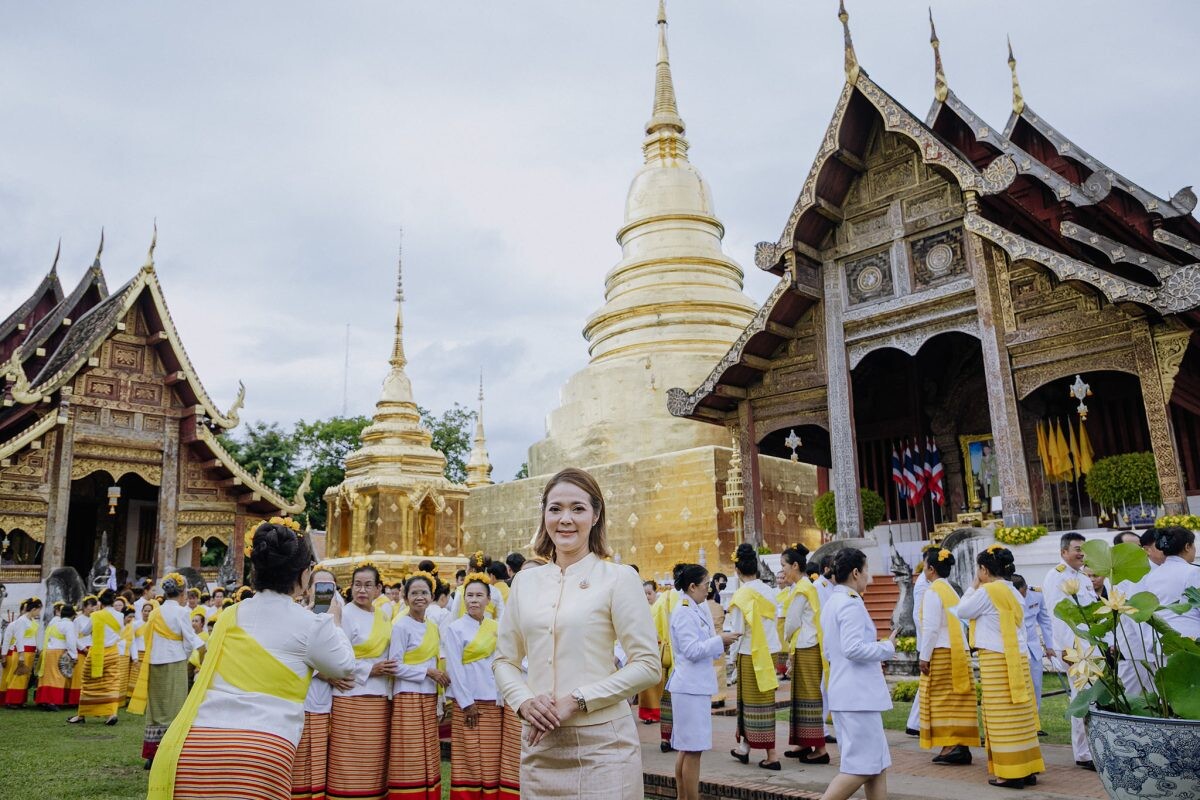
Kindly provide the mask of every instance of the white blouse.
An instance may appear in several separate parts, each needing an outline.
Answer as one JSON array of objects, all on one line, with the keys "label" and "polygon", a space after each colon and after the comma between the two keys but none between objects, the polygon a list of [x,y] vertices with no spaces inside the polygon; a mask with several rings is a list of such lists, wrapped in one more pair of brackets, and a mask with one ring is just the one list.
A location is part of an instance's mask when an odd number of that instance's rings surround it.
[{"label": "white blouse", "polygon": [[[288,596],[265,590],[237,604],[237,624],[275,658],[300,677],[311,669],[335,678],[350,677],[355,667],[355,660],[349,640],[327,615],[317,615],[297,604]],[[194,723],[195,727],[253,730],[274,734],[298,744],[303,728],[303,704],[266,694],[244,691],[227,682],[217,673],[200,706]]]},{"label": "white blouse", "polygon": [[[49,624],[47,630],[47,637],[44,645],[45,649],[64,649],[73,660],[78,656],[74,619],[53,618]],[[62,635],[63,639],[50,639],[49,632],[57,629]]]},{"label": "white blouse", "polygon": [[165,624],[172,632],[181,637],[178,641],[158,636],[154,637],[149,663],[157,665],[186,661],[192,652],[204,646],[204,642],[195,631],[191,623],[189,610],[175,599],[169,599],[164,601],[160,609],[161,616]]},{"label": "white blouse", "polygon": [[407,615],[398,618],[392,627],[391,642],[387,657],[397,663],[394,675],[394,686],[392,695],[404,693],[437,694],[437,684],[427,674],[428,668],[437,668],[437,655],[418,664],[408,664],[404,662],[404,654],[417,648],[425,636],[427,622],[419,622]]},{"label": "white blouse", "polygon": [[808,648],[818,644],[818,633],[816,625],[816,612],[805,595],[799,592],[795,592],[787,611],[784,628],[784,642],[792,641],[794,635],[797,648]]},{"label": "white blouse", "polygon": [[[1169,604],[1181,601],[1185,590],[1191,587],[1200,587],[1200,569],[1178,556],[1167,556],[1159,567],[1146,575],[1140,583],[1139,589],[1152,592],[1157,596],[1162,604]],[[1192,609],[1182,616],[1166,609],[1157,612],[1160,617],[1184,636],[1191,638],[1200,637],[1200,609]]]},{"label": "white blouse", "polygon": [[[919,658],[923,661],[930,661],[934,650],[938,648],[950,649],[951,645],[950,631],[941,597],[930,585],[923,594],[922,602],[921,621],[917,636],[919,644]],[[965,648],[966,638],[964,634],[963,640]],[[934,584],[945,579],[939,578]],[[961,625],[957,620],[954,624]]]},{"label": "white blouse", "polygon": [[22,653],[26,647],[33,647],[37,649],[40,645],[37,634],[34,628],[34,621],[27,616],[22,615],[11,624],[12,636],[10,648]]},{"label": "white blouse", "polygon": [[81,611],[74,619],[74,625],[76,632],[77,648],[80,650],[86,650],[90,648],[92,641],[92,624],[89,616],[85,616]]},{"label": "white blouse", "polygon": [[118,645],[121,641],[120,632],[122,621],[110,607],[105,607],[94,611],[90,617],[86,619],[86,631],[89,644],[91,641],[94,628],[94,618],[99,614],[105,614],[117,623],[115,627],[105,627],[104,632],[104,649]]},{"label": "white blouse", "polygon": [[[739,640],[737,654],[751,654],[752,644],[752,635],[745,631],[745,621],[741,609],[733,605],[731,596],[731,602],[725,623],[725,630],[744,635]],[[765,630],[767,643],[771,653],[779,653],[782,649],[775,620],[760,620]],[[776,593],[759,578],[740,585],[739,590],[743,587],[748,587],[757,592],[773,604],[776,602]]]},{"label": "white blouse", "polygon": [[460,708],[467,708],[477,701],[497,701],[499,697],[492,669],[495,653],[468,664],[462,662],[464,649],[479,631],[480,623],[468,615],[455,620],[442,629],[442,642],[451,683],[446,695],[453,698]]},{"label": "white blouse", "polygon": [[[370,676],[370,669],[375,663],[389,659],[389,650],[387,646],[378,657],[356,659],[355,684],[350,690],[333,689],[335,696],[343,697],[360,696],[379,696],[390,697],[392,693],[392,677],[387,675]],[[365,611],[352,604],[343,606],[341,628],[348,638],[351,645],[359,645],[369,638],[374,624],[375,610]],[[390,619],[390,603],[381,606],[385,615]]]},{"label": "white blouse", "polygon": [[[999,613],[986,590],[982,586],[976,590],[973,586],[967,590],[952,611],[960,619],[964,621],[976,620],[975,637],[975,647],[1001,653],[1005,652],[1000,626]],[[1009,581],[996,581],[1005,585],[1014,596],[1021,610],[1021,618],[1016,620],[1016,631],[1018,646],[1018,652],[1027,657],[1028,653],[1028,640],[1023,620],[1024,606],[1024,599]],[[934,593],[928,592],[927,597]]]}]

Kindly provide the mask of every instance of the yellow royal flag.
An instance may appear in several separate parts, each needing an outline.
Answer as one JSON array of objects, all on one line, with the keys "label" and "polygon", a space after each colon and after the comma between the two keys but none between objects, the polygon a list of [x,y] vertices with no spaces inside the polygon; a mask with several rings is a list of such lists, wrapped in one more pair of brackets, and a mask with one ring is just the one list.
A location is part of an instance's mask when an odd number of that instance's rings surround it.
[{"label": "yellow royal flag", "polygon": [[1079,424],[1079,458],[1078,466],[1080,474],[1087,474],[1092,469],[1094,453],[1082,418]]},{"label": "yellow royal flag", "polygon": [[1043,422],[1039,420],[1036,426],[1038,455],[1042,465],[1043,475],[1049,480],[1052,475],[1052,463],[1047,445],[1047,437],[1046,433],[1043,429]]},{"label": "yellow royal flag", "polygon": [[1053,445],[1055,453],[1055,464],[1058,471],[1054,478],[1055,482],[1071,481],[1073,469],[1070,459],[1070,453],[1067,442],[1057,419],[1054,424],[1054,432]]},{"label": "yellow royal flag", "polygon": [[1081,476],[1080,463],[1080,455],[1074,428],[1068,417],[1067,424],[1069,443],[1069,449],[1073,465],[1073,476],[1076,481]]}]

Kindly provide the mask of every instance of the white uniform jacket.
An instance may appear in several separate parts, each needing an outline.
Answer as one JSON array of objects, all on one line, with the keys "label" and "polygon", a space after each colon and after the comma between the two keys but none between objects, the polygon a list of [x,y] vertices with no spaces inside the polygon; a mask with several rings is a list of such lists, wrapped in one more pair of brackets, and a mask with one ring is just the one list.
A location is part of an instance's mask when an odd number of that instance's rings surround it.
[{"label": "white uniform jacket", "polygon": [[825,652],[829,665],[828,706],[831,711],[884,711],[894,707],[879,663],[893,657],[896,651],[891,641],[877,639],[875,626],[860,596],[845,586],[837,585],[822,607],[821,620]]},{"label": "white uniform jacket", "polygon": [[[1052,646],[1054,637],[1049,610],[1041,593],[1031,588],[1027,588],[1024,600],[1025,608],[1024,622],[1028,644],[1028,651],[1031,658],[1041,661],[1045,654],[1045,646]],[[1042,635],[1039,639],[1039,630]]]},{"label": "white uniform jacket", "polygon": [[710,697],[717,692],[717,682],[713,667],[713,661],[724,653],[723,641],[716,631],[706,603],[697,604],[686,596],[670,616],[670,639],[673,657],[673,668],[665,689],[673,693],[700,695]]},{"label": "white uniform jacket", "polygon": [[1067,597],[1060,585],[1069,578],[1075,580],[1079,583],[1078,601],[1085,606],[1095,601],[1096,596],[1089,577],[1081,572],[1071,567],[1064,562],[1060,562],[1057,566],[1048,571],[1042,587],[1045,605],[1050,616],[1053,635],[1053,649],[1058,653],[1074,646],[1076,635],[1071,626],[1056,616],[1054,611],[1060,601]]}]

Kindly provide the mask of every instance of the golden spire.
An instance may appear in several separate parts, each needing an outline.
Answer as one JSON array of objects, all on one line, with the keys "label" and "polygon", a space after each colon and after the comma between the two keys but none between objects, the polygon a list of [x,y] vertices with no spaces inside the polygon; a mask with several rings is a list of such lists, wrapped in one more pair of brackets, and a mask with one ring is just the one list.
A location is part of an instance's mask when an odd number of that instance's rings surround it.
[{"label": "golden spire", "polygon": [[844,32],[845,66],[847,80],[851,85],[856,82],[861,70],[854,48],[848,23],[849,16],[846,10],[844,0],[839,0],[839,8],[838,17],[842,24]]},{"label": "golden spire", "polygon": [[407,362],[403,345],[403,315],[402,310],[404,298],[402,267],[402,243],[403,229],[400,233],[400,244],[398,250],[396,301],[397,309],[392,356],[389,361],[394,370],[403,370]]},{"label": "golden spire", "polygon": [[935,99],[944,103],[948,96],[949,90],[940,55],[940,45],[930,7],[929,12],[929,19],[931,31],[930,42],[934,53],[935,75]]},{"label": "golden spire", "polygon": [[483,372],[481,367],[478,401],[479,407],[472,447],[466,467],[467,476],[466,485],[470,488],[481,486],[492,485],[491,473],[493,468],[486,447],[483,418]]},{"label": "golden spire", "polygon": [[685,126],[679,114],[670,66],[667,42],[667,20],[664,0],[659,0],[657,21],[658,33],[658,44],[654,100],[651,119],[646,123],[646,137],[643,147],[647,163],[658,158],[680,158],[686,160],[687,142],[683,137]]},{"label": "golden spire", "polygon": [[1025,107],[1025,103],[1017,74],[1015,57],[1013,53],[1011,42],[1011,37],[1008,37],[1008,63],[1012,76],[1013,112],[1018,115],[1022,113]]},{"label": "golden spire", "polygon": [[152,239],[148,251],[146,263],[144,264],[144,268],[154,269],[154,253],[156,248],[157,238],[157,230],[156,217],[153,223],[153,232]]}]

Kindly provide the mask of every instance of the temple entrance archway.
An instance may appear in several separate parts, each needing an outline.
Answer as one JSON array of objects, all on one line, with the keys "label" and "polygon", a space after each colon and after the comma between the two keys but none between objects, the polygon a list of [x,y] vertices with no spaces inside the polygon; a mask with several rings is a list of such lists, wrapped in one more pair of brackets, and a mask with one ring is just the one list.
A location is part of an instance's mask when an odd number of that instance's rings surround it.
[{"label": "temple entrance archway", "polygon": [[[158,488],[134,473],[126,473],[116,480],[106,470],[98,470],[72,481],[65,548],[64,565],[74,567],[85,580],[98,556],[102,534],[108,534],[109,562],[117,569],[117,582],[152,573],[157,525]],[[112,496],[115,500],[110,509],[110,490],[120,490]]]},{"label": "temple entrance archway", "polygon": [[[991,427],[981,345],[976,337],[960,332],[947,332],[930,337],[913,356],[890,346],[867,353],[851,371],[859,479],[859,485],[877,492],[885,501],[885,519],[926,535],[938,524],[973,505],[984,504],[968,483],[962,453],[964,437],[987,437]],[[913,468],[924,465],[929,442],[935,444],[943,472],[943,503],[936,503],[928,491],[916,505],[903,498],[893,476],[893,452],[904,466],[906,448],[915,453]]]}]

